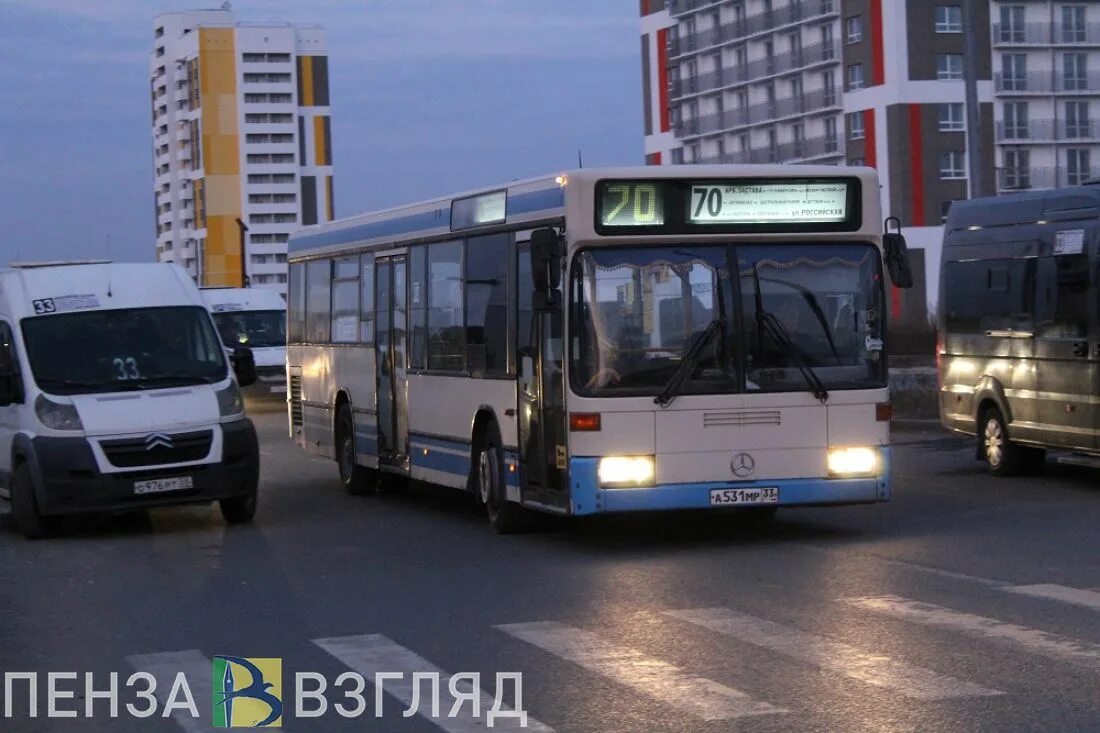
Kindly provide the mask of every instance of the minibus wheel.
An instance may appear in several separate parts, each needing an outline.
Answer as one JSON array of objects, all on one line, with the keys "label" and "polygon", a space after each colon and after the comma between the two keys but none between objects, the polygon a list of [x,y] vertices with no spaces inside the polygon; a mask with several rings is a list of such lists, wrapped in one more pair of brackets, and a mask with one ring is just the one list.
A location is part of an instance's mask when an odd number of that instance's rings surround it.
[{"label": "minibus wheel", "polygon": [[257,488],[253,487],[249,492],[243,495],[219,501],[219,507],[224,519],[231,524],[236,524],[250,522],[254,517],[256,511],[258,498]]},{"label": "minibus wheel", "polygon": [[981,419],[979,436],[985,459],[992,475],[1002,477],[1019,475],[1023,470],[1026,459],[1026,449],[1012,442],[1009,438],[1006,424],[1000,410],[995,407],[990,407],[984,411]]},{"label": "minibus wheel", "polygon": [[54,531],[53,522],[40,514],[34,492],[33,479],[29,465],[24,462],[17,467],[14,473],[11,489],[11,497],[12,513],[15,524],[19,532],[29,539],[35,539],[47,537]]},{"label": "minibus wheel", "polygon": [[511,534],[525,531],[529,527],[528,514],[519,504],[507,501],[499,430],[495,423],[490,423],[480,432],[475,459],[475,484],[478,499],[485,505],[490,524],[498,534]]}]

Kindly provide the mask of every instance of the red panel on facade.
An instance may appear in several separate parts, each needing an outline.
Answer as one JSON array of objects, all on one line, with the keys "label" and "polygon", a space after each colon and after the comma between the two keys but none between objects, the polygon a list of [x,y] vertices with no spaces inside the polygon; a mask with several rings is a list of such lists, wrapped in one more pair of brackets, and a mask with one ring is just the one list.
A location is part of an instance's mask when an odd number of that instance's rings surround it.
[{"label": "red panel on facade", "polygon": [[868,109],[863,112],[865,136],[865,165],[872,167],[877,167],[876,131],[875,130],[875,109]]},{"label": "red panel on facade", "polygon": [[908,107],[909,117],[910,181],[912,192],[912,226],[925,226],[924,197],[923,151],[921,115],[921,105],[911,103]]},{"label": "red panel on facade", "polygon": [[649,14],[649,4],[648,0],[640,0],[640,15],[643,17]]},{"label": "red panel on facade", "polygon": [[662,161],[662,152],[654,152],[656,153],[646,154],[646,165],[661,165]]},{"label": "red panel on facade", "polygon": [[656,36],[657,50],[657,61],[658,65],[657,76],[659,91],[660,117],[660,132],[666,132],[670,130],[670,118],[668,76],[668,29],[659,29]]},{"label": "red panel on facade", "polygon": [[881,85],[885,83],[884,62],[884,41],[882,0],[870,0],[870,16],[872,51],[872,63],[871,86]]}]

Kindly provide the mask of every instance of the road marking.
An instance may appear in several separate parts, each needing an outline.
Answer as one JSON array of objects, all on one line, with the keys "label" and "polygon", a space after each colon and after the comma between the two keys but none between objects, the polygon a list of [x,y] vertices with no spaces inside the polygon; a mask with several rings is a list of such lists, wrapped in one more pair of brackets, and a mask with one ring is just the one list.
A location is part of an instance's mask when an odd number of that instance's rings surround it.
[{"label": "road marking", "polygon": [[1016,647],[1023,651],[1041,655],[1060,661],[1069,661],[1100,670],[1100,645],[994,619],[895,596],[843,599],[846,603],[872,611],[933,627],[944,628]]},{"label": "road marking", "polygon": [[[167,702],[177,675],[181,672],[185,674],[188,686],[201,716],[196,719],[186,712],[178,710],[172,713],[171,717],[186,733],[202,733],[210,731],[210,722],[203,720],[204,710],[209,711],[213,700],[212,671],[212,662],[198,650],[180,651],[128,656],[127,661],[135,670],[152,674],[156,680],[155,695],[162,709]],[[141,705],[145,704],[139,700],[136,704]]]},{"label": "road marking", "polygon": [[[450,674],[408,649],[379,634],[368,634],[355,636],[314,639],[313,643],[364,677],[373,685],[375,674],[380,672],[403,673],[400,679],[384,679],[383,690],[403,703],[408,710],[414,698],[414,685],[423,687],[417,712],[448,733],[469,733],[485,731],[487,724],[486,716],[495,701],[484,690],[480,690],[480,714],[475,718],[471,703],[465,702],[456,717],[448,717],[455,700],[449,690]],[[519,718],[495,718],[493,729],[535,731],[543,733],[554,733],[553,729],[527,715],[527,727],[521,728]],[[413,672],[438,674],[440,680],[439,717],[432,717],[430,686],[418,682],[414,684],[412,676]]]},{"label": "road marking", "polygon": [[1034,585],[1012,586],[1001,589],[1006,591],[1036,597],[1059,601],[1064,603],[1100,610],[1100,593],[1091,590],[1087,590],[1054,584],[1038,584]]},{"label": "road marking", "polygon": [[559,657],[680,710],[706,720],[725,720],[743,717],[790,712],[765,702],[753,700],[745,693],[710,680],[688,674],[677,667],[632,649],[609,642],[592,633],[555,622],[550,621],[501,625],[496,628]]},{"label": "road marking", "polygon": [[830,671],[834,671],[869,684],[894,690],[909,698],[929,700],[998,695],[1005,693],[895,660],[883,655],[864,652],[849,645],[725,608],[703,608],[689,610],[667,611],[663,614]]},{"label": "road marking", "polygon": [[802,542],[792,541],[785,541],[784,544],[824,554],[846,558],[856,558],[904,568],[947,578],[969,582],[989,587],[999,588],[1012,584],[1006,581],[967,574],[943,569],[936,567],[913,562],[882,557],[871,553],[848,551],[843,551]]}]

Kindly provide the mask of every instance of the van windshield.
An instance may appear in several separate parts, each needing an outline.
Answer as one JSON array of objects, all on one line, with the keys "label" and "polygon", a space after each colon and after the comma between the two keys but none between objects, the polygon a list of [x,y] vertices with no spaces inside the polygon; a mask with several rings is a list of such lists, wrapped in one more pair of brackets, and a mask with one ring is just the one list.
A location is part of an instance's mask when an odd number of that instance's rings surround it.
[{"label": "van windshield", "polygon": [[284,347],[286,343],[286,312],[282,310],[269,310],[267,311],[244,311],[214,312],[213,318],[224,345],[229,348],[245,345],[253,348],[272,347]]},{"label": "van windshield", "polygon": [[219,382],[229,377],[224,354],[211,325],[207,311],[201,307],[182,306],[89,311],[25,318],[21,323],[26,351],[35,382],[43,391],[63,395],[136,390]]}]

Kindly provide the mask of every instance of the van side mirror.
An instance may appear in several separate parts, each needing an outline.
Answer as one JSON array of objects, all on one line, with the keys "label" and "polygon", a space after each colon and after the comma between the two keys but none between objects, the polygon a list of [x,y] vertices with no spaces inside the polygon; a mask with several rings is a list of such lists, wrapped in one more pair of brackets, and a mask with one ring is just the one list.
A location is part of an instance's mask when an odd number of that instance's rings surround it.
[{"label": "van side mirror", "polygon": [[240,347],[234,348],[230,355],[230,359],[239,387],[247,387],[257,382],[258,376],[253,353],[251,349],[241,345]]},{"label": "van side mirror", "polygon": [[888,230],[892,223],[898,231],[892,232],[886,231],[883,235],[884,261],[892,283],[898,288],[907,289],[913,287],[914,281],[905,238],[900,232],[900,220],[896,217],[887,218],[884,227]]},{"label": "van side mirror", "polygon": [[555,290],[560,286],[563,251],[562,240],[556,231],[550,228],[541,228],[532,232],[530,241],[533,287],[535,293],[544,293]]}]

